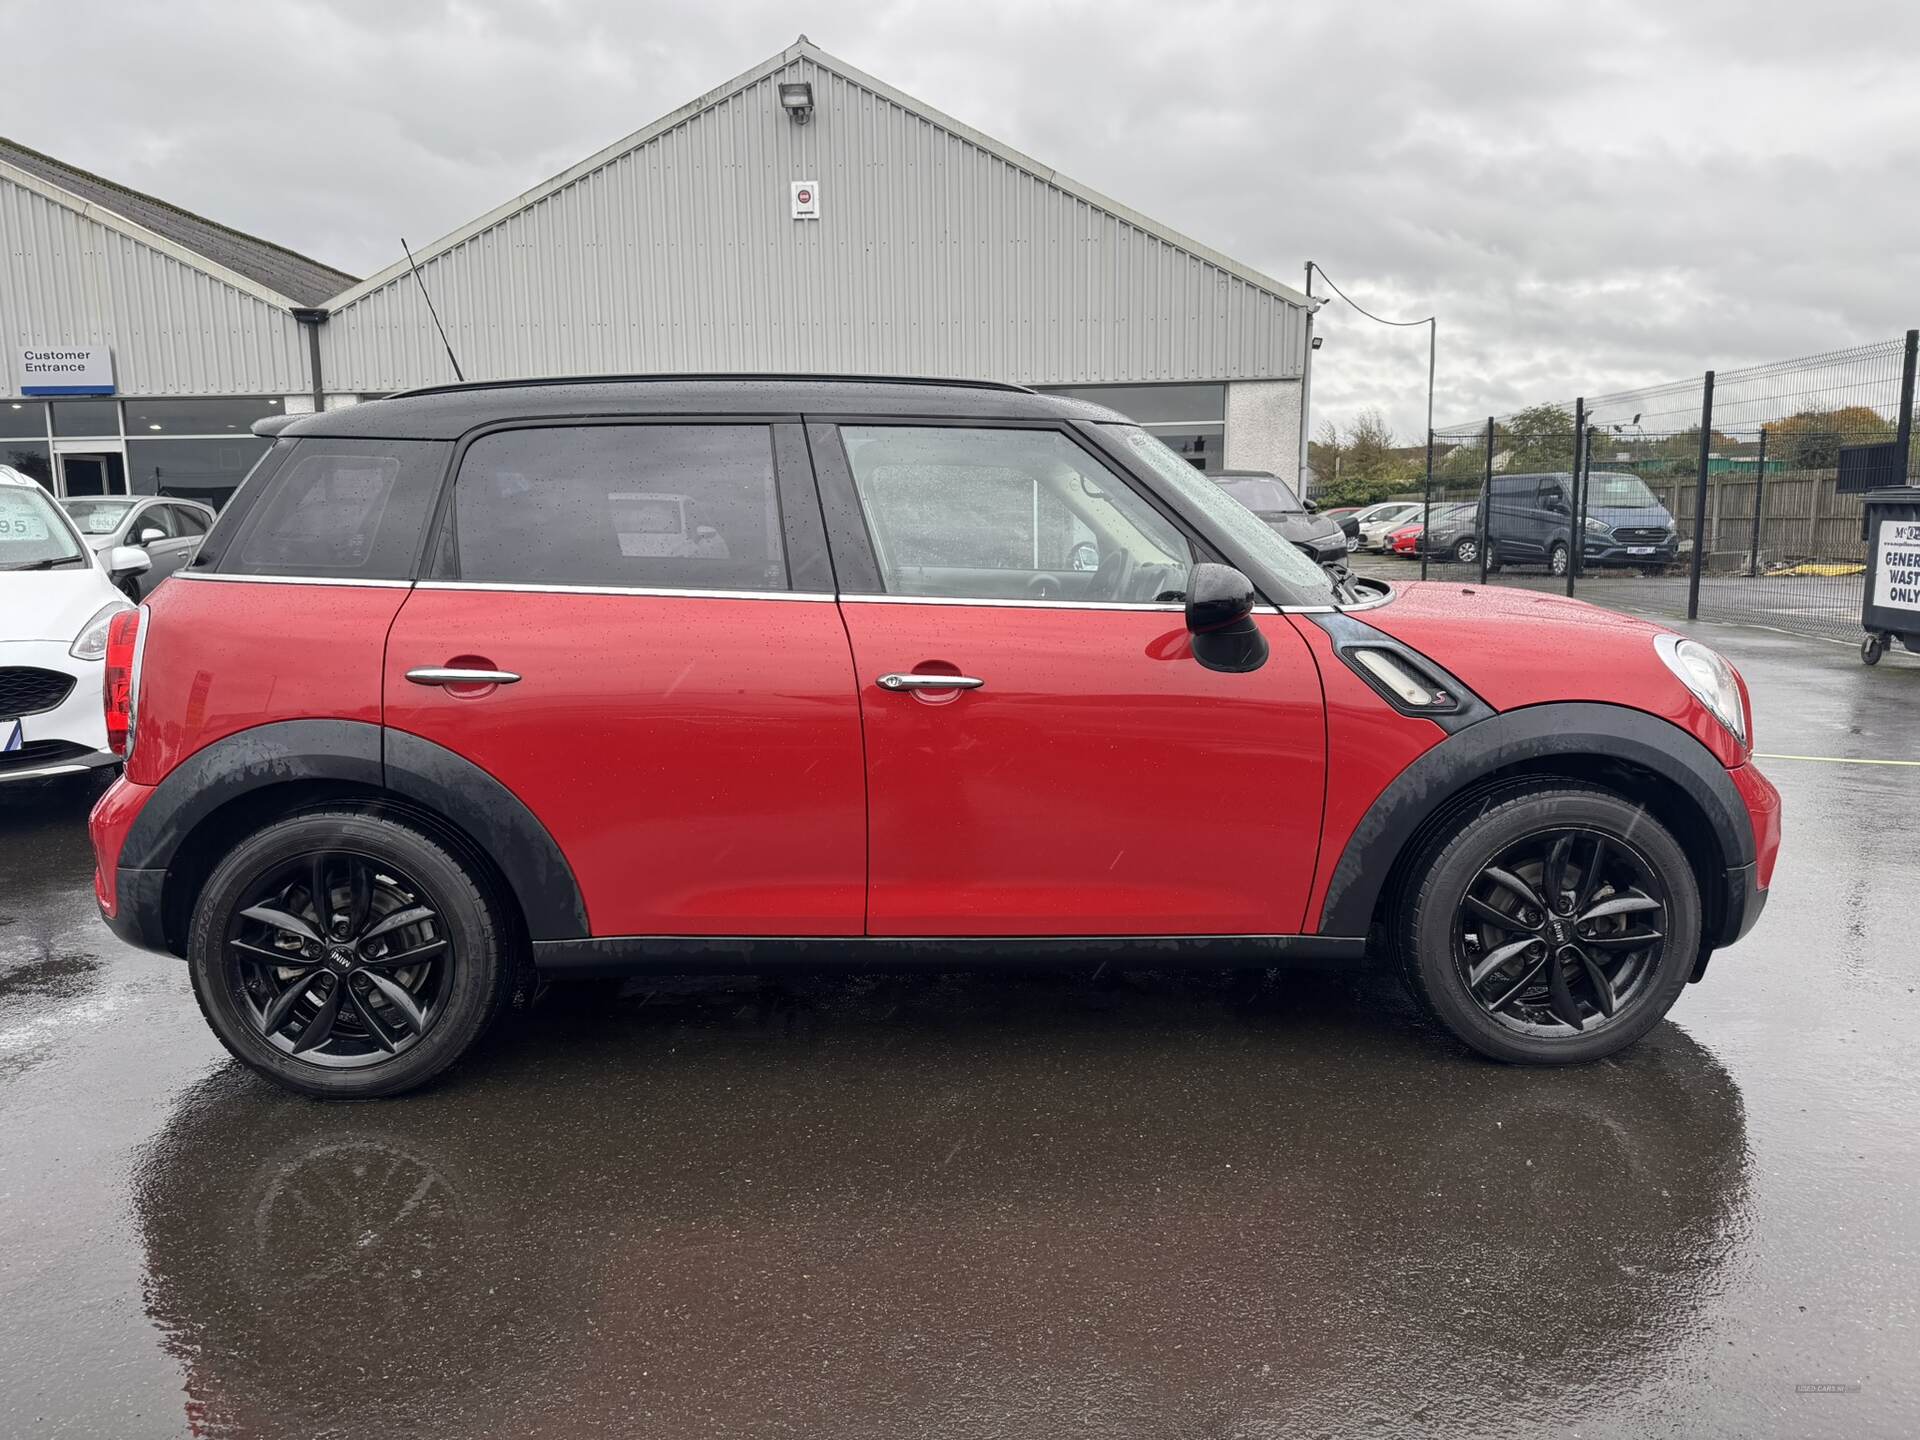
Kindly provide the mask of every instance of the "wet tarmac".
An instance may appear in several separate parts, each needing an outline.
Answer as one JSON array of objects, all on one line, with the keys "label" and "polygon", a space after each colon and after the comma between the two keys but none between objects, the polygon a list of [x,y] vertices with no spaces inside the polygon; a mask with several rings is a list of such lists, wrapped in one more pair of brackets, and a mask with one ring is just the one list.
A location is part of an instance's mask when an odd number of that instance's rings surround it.
[{"label": "wet tarmac", "polygon": [[[291,1098],[227,1061],[201,1022],[180,965],[120,947],[93,915],[83,823],[91,788],[0,786],[0,1436],[1067,1436],[1904,1436],[1920,1430],[1920,959],[1913,905],[1920,860],[1920,767],[1763,761],[1786,797],[1788,842],[1767,916],[1643,1044],[1613,1061],[1566,1072],[1492,1066],[1423,1025],[1384,977],[1313,974],[718,979],[558,992],[432,1090],[398,1101],[339,1108]],[[1920,664],[1865,669],[1836,646],[1701,626],[1744,670],[1756,695],[1759,750],[1809,756],[1920,759]]]}]

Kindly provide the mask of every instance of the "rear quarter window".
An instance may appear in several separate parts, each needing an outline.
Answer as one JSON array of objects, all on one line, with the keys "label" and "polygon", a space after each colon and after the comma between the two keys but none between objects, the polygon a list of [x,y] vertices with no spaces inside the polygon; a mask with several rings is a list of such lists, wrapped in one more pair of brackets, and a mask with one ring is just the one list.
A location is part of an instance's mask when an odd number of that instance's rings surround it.
[{"label": "rear quarter window", "polygon": [[396,580],[412,577],[451,449],[445,441],[313,439],[278,444],[214,526],[194,570],[216,574]]}]

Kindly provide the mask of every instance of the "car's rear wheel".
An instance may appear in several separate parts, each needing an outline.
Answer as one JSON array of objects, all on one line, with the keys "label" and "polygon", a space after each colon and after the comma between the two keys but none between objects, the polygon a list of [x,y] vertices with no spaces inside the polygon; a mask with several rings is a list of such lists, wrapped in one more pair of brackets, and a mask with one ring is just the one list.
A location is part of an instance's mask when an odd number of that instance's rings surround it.
[{"label": "car's rear wheel", "polygon": [[321,1098],[364,1099],[396,1094],[425,1082],[466,1053],[497,1015],[508,993],[508,931],[480,881],[440,844],[408,826],[381,817],[349,813],[312,813],[281,820],[240,843],[209,877],[195,908],[187,950],[195,996],[217,1036],[240,1061],[287,1087]]},{"label": "car's rear wheel", "polygon": [[1496,791],[1453,817],[1416,857],[1398,923],[1400,955],[1411,989],[1431,1013],[1464,1043],[1497,1060],[1571,1064],[1607,1056],[1638,1040],[1669,1011],[1688,979],[1698,950],[1701,919],[1698,885],[1686,855],[1670,833],[1644,811],[1613,793],[1568,782],[1544,781]]},{"label": "car's rear wheel", "polygon": [[1479,547],[1477,538],[1469,536],[1459,539],[1453,547],[1452,556],[1455,563],[1464,564],[1477,564],[1479,557]]}]

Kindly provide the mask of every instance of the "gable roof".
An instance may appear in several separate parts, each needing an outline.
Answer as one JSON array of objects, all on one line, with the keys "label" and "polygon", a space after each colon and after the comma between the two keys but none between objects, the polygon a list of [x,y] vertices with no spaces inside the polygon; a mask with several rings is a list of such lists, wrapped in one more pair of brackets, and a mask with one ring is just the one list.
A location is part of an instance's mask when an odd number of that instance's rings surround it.
[{"label": "gable roof", "polygon": [[[1303,307],[1309,303],[1300,291],[1230,258],[1078,182],[823,51],[803,35],[788,48],[415,252],[413,259],[423,268],[428,262],[539,203],[741,93],[796,61],[805,58],[965,141],[1045,185],[1052,186],[1278,299]],[[329,299],[328,309],[340,310],[410,272],[404,257]]]},{"label": "gable roof", "polygon": [[220,267],[244,277],[294,305],[315,306],[354,282],[354,277],[287,248],[234,229],[66,163],[0,136],[0,161],[89,203],[115,214]]}]

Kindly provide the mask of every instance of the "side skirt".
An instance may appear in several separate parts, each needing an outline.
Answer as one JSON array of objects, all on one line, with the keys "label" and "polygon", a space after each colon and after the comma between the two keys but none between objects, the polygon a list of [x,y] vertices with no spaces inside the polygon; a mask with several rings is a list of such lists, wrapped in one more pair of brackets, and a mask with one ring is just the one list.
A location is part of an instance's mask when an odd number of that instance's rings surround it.
[{"label": "side skirt", "polygon": [[1310,935],[1258,936],[1106,937],[669,937],[637,936],[533,941],[533,959],[541,974],[553,978],[659,974],[739,973],[766,970],[924,970],[1013,969],[1110,965],[1134,969],[1206,969],[1303,965],[1343,968],[1365,963],[1365,938]]}]

